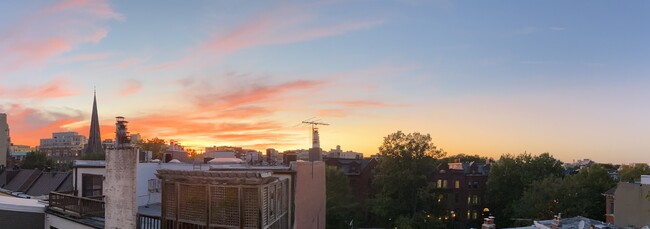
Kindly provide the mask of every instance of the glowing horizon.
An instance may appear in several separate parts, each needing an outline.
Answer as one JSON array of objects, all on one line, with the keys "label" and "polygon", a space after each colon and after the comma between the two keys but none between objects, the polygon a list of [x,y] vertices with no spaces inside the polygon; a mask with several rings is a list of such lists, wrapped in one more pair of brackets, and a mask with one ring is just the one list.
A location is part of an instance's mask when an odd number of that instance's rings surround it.
[{"label": "glowing horizon", "polygon": [[130,123],[129,131],[148,138],[174,139],[191,148],[230,145],[261,150],[268,147],[285,150],[310,147],[310,128],[298,126],[301,121],[315,116],[333,125],[321,128],[321,146],[325,151],[340,145],[345,149],[374,155],[385,136],[396,131],[430,133],[435,145],[452,154],[477,154],[495,158],[506,153],[549,153],[566,162],[584,158],[613,163],[649,162],[650,110],[647,100],[650,96],[650,67],[650,31],[646,25],[650,3],[640,2],[622,4],[610,3],[546,1],[542,2],[461,2],[409,0],[383,1],[255,2],[205,1],[168,3],[119,1],[57,0],[58,1],[0,2],[0,113],[7,113],[13,144],[35,146],[41,138],[50,138],[52,132],[75,131],[87,136],[92,102],[92,90],[96,86],[102,136],[105,140],[113,137],[115,116],[125,116]]}]

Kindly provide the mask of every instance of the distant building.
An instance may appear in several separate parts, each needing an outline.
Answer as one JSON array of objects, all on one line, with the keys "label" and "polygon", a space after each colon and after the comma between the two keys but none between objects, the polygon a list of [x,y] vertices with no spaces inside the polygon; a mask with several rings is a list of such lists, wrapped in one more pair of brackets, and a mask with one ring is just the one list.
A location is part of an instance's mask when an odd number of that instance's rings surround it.
[{"label": "distant building", "polygon": [[336,149],[332,149],[328,152],[326,154],[327,158],[333,158],[352,159],[361,159],[363,158],[363,154],[361,153],[350,151],[345,151],[341,150],[341,146],[337,144]]},{"label": "distant building", "polygon": [[11,148],[11,152],[30,152],[34,150],[34,148],[27,145],[13,145],[12,143]]},{"label": "distant building", "polygon": [[650,226],[650,201],[646,199],[648,194],[650,196],[650,175],[641,175],[641,182],[621,182],[615,187],[602,194],[606,197],[606,222],[612,224],[622,227],[629,227],[640,228],[646,226]]},{"label": "distant building", "polygon": [[80,157],[87,142],[86,137],[75,132],[58,132],[52,134],[52,138],[44,139],[40,139],[39,151],[43,152],[55,162],[53,163],[62,164],[69,163],[74,160]]},{"label": "distant building", "polygon": [[9,128],[7,120],[7,115],[4,113],[0,113],[0,168],[3,168],[7,166],[8,158],[9,157],[11,148],[10,149],[11,144]]},{"label": "distant building", "polygon": [[448,218],[455,224],[456,228],[464,228],[479,227],[489,211],[486,201],[487,181],[489,170],[489,164],[480,164],[476,162],[456,162],[452,163],[441,164],[433,175],[432,178],[435,183],[437,188],[443,190],[444,194],[440,194],[437,198],[437,201],[443,204],[447,213]]}]

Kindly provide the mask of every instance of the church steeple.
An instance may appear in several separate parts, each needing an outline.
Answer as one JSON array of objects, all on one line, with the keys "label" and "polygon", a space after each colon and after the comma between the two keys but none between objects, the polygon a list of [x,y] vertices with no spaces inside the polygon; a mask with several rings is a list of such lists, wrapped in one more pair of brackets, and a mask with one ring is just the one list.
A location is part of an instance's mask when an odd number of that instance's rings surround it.
[{"label": "church steeple", "polygon": [[84,151],[84,154],[104,154],[104,152],[101,141],[100,128],[98,118],[97,106],[96,97],[96,90],[94,90],[93,103],[91,122],[88,143]]}]

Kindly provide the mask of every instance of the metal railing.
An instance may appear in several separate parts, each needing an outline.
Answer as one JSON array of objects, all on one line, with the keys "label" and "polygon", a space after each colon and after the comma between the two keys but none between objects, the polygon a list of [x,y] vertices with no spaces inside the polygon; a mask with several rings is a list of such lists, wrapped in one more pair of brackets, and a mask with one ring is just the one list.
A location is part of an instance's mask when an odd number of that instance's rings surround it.
[{"label": "metal railing", "polygon": [[56,192],[50,192],[49,197],[49,204],[48,209],[60,212],[65,214],[69,214],[81,217],[92,216],[104,217],[105,202],[103,200],[103,196],[93,197],[78,197],[73,195],[60,193]]},{"label": "metal railing", "polygon": [[161,217],[159,216],[154,216],[141,214],[137,214],[137,229],[160,229],[161,227]]}]

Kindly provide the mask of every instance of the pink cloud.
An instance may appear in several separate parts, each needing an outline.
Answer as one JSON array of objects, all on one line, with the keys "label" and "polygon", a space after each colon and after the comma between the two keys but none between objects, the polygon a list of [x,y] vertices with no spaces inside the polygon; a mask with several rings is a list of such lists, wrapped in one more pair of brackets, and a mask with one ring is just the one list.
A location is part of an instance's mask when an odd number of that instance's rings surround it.
[{"label": "pink cloud", "polygon": [[142,89],[143,85],[142,82],[139,81],[134,79],[128,79],[125,83],[123,88],[121,89],[120,90],[120,95],[123,96],[127,96],[138,92]]},{"label": "pink cloud", "polygon": [[146,67],[147,70],[160,70],[168,68],[180,66],[190,63],[199,63],[217,60],[224,58],[231,54],[240,50],[258,46],[284,44],[301,42],[339,35],[358,30],[369,28],[382,23],[384,21],[375,19],[371,20],[348,21],[323,25],[317,22],[318,16],[307,9],[295,7],[283,7],[263,13],[247,22],[226,32],[215,32],[212,38],[201,43],[191,50],[187,56],[178,60]]},{"label": "pink cloud", "polygon": [[19,99],[23,99],[27,98],[43,100],[45,99],[49,99],[67,97],[77,94],[69,88],[70,82],[64,77],[58,77],[54,79],[41,85],[35,86],[17,86],[10,88],[0,88],[0,93],[3,97]]},{"label": "pink cloud", "polygon": [[30,67],[41,67],[50,59],[73,49],[77,46],[84,43],[98,43],[108,35],[108,29],[101,25],[108,20],[120,20],[124,17],[113,11],[107,1],[101,0],[94,1],[84,0],[65,0],[25,16],[18,20],[5,31],[0,31],[0,53],[4,53],[0,58],[0,72],[7,74]]}]

